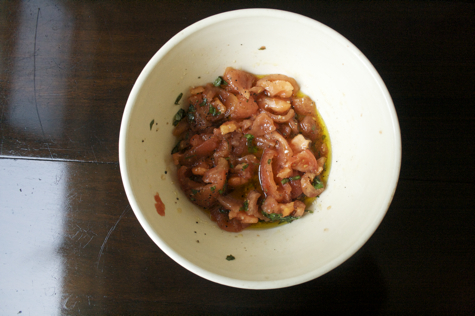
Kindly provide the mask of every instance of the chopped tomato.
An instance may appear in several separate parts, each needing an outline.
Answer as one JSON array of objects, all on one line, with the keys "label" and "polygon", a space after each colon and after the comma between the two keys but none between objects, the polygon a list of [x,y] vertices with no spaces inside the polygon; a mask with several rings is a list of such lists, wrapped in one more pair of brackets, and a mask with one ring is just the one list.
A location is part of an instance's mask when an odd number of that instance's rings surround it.
[{"label": "chopped tomato", "polygon": [[250,90],[255,82],[257,77],[249,73],[242,70],[238,70],[231,67],[226,68],[226,69],[223,77],[228,84],[227,88],[229,92],[237,93],[243,96],[248,100],[250,96]]},{"label": "chopped tomato", "polygon": [[254,136],[264,136],[265,134],[272,133],[276,128],[273,120],[265,113],[259,113],[253,122],[252,125],[249,130],[248,133],[253,135]]},{"label": "chopped tomato", "polygon": [[173,123],[176,127],[172,133],[179,138],[173,150],[172,159],[177,168],[178,184],[191,202],[209,211],[211,217],[221,229],[231,232],[238,232],[257,222],[289,222],[304,215],[306,206],[301,198],[319,196],[324,190],[320,177],[330,150],[320,137],[324,130],[316,114],[315,103],[308,97],[296,97],[301,88],[293,78],[283,75],[268,75],[259,79],[248,72],[228,67],[223,75],[213,83],[190,88],[188,100],[188,108],[182,109],[175,115]]}]

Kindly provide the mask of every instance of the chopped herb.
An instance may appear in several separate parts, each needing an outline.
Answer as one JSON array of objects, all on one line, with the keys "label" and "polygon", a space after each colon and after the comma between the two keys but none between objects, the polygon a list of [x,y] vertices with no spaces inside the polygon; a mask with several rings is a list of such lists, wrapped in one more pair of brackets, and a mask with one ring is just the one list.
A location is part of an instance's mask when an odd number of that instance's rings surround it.
[{"label": "chopped herb", "polygon": [[267,163],[270,164],[272,160],[270,159],[268,159]]},{"label": "chopped herb", "polygon": [[313,181],[312,185],[313,185],[315,189],[319,189],[324,188],[323,181],[322,183],[318,177],[314,177],[316,178]]},{"label": "chopped herb", "polygon": [[248,169],[248,166],[250,165],[247,164],[243,165],[242,170],[245,170],[247,167]]},{"label": "chopped herb", "polygon": [[214,192],[216,188],[216,186],[213,186],[210,188],[212,192]]},{"label": "chopped herb", "polygon": [[253,146],[253,144],[252,142],[254,138],[254,136],[250,134],[245,134],[244,136],[247,140],[247,144],[249,153],[256,153],[258,149],[257,147]]},{"label": "chopped herb", "polygon": [[226,258],[226,260],[230,261],[235,260],[235,257],[232,255],[228,255]]},{"label": "chopped herb", "polygon": [[290,181],[293,181],[301,179],[301,176],[300,175],[296,175],[298,176],[286,178],[281,181],[282,184],[284,184]]},{"label": "chopped herb", "polygon": [[301,217],[296,217],[290,216],[282,217],[282,215],[280,214],[274,213],[270,213],[270,214],[263,211],[262,214],[267,217],[272,221],[278,221],[281,223],[286,223],[284,222],[290,223],[295,220],[300,218]]},{"label": "chopped herb", "polygon": [[192,197],[190,199],[191,201],[195,201],[196,199]]},{"label": "chopped herb", "polygon": [[176,99],[174,104],[177,105],[179,104],[179,102],[181,99],[183,95],[183,93],[180,93]]},{"label": "chopped herb", "polygon": [[314,211],[309,209],[306,209],[305,212],[312,213],[314,213]]},{"label": "chopped herb", "polygon": [[207,98],[205,97],[204,96],[203,101],[198,105],[202,106],[205,106],[207,103]]},{"label": "chopped herb", "polygon": [[213,116],[217,116],[221,114],[215,107],[212,106],[214,105],[210,105],[208,114],[212,114]]},{"label": "chopped herb", "polygon": [[244,136],[248,141],[252,141],[254,138],[255,137],[251,134],[245,134]]},{"label": "chopped herb", "polygon": [[218,211],[221,213],[225,214],[229,213],[229,210],[221,208],[220,207]]},{"label": "chopped herb", "polygon": [[220,86],[222,81],[222,77],[220,76],[219,75],[213,83],[214,86],[216,87]]},{"label": "chopped herb", "polygon": [[173,120],[173,124],[174,126],[178,125],[178,123],[182,120],[186,113],[184,109],[180,109],[175,115]]},{"label": "chopped herb", "polygon": [[227,187],[227,183],[226,181],[222,189],[218,191],[222,196],[226,191]]},{"label": "chopped herb", "polygon": [[191,189],[193,190],[191,190],[193,195],[197,194],[199,191],[200,190]]},{"label": "chopped herb", "polygon": [[217,87],[221,85],[227,85],[227,82],[224,80],[222,76],[218,76],[216,80],[213,83],[213,85]]},{"label": "chopped herb", "polygon": [[246,200],[243,205],[240,209],[240,211],[245,211],[247,212],[248,210],[249,202],[250,201]]},{"label": "chopped herb", "polygon": [[154,123],[154,119],[152,119],[152,121],[150,123],[150,131],[152,128]]},{"label": "chopped herb", "polygon": [[196,110],[192,104],[190,104],[187,115],[189,121],[193,121],[195,118],[194,114],[192,113],[196,111]]},{"label": "chopped herb", "polygon": [[178,142],[172,150],[171,154],[173,154],[179,152],[179,146],[181,141],[179,142]]}]

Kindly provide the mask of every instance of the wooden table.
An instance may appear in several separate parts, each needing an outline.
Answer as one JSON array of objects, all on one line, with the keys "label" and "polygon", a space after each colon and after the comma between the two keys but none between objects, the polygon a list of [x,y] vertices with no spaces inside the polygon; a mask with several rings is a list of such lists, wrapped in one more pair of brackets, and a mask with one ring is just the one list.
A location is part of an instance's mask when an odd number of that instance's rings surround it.
[{"label": "wooden table", "polygon": [[[286,314],[303,311],[326,312],[346,311],[353,313],[364,311],[370,314],[414,314],[475,315],[475,201],[474,197],[475,49],[475,6],[468,2],[360,2],[336,1],[325,3],[305,1],[76,1],[30,0],[32,1],[0,1],[0,315],[50,315],[153,314]],[[214,14],[247,7],[269,7],[300,13],[330,26],[354,43],[368,58],[379,72],[391,93],[400,121],[403,148],[401,173],[396,194],[384,220],[371,239],[349,260],[324,276],[301,285],[277,290],[255,291],[231,288],[207,281],[184,269],[161,251],[144,232],[130,208],[122,186],[118,163],[118,140],[121,118],[128,95],[141,70],[157,50],[175,34],[192,23]]]}]

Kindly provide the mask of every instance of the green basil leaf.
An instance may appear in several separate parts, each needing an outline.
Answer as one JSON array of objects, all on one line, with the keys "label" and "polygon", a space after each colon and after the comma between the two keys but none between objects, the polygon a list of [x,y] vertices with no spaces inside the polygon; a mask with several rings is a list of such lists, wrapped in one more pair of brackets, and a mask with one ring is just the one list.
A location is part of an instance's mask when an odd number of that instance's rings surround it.
[{"label": "green basil leaf", "polygon": [[183,95],[183,93],[180,93],[176,99],[174,104],[177,105],[179,104],[179,102],[181,99]]},{"label": "green basil leaf", "polygon": [[175,115],[173,120],[173,124],[174,126],[178,125],[178,124],[184,117],[186,113],[184,109],[180,109]]}]

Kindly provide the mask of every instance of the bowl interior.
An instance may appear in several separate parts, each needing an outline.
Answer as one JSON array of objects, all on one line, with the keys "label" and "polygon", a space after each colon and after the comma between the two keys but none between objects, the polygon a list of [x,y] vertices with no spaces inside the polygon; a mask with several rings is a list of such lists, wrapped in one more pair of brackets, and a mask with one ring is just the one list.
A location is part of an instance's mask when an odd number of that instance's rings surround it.
[{"label": "bowl interior", "polygon": [[[375,230],[383,218],[392,199],[399,174],[401,149],[399,127],[393,104],[384,84],[372,66],[359,50],[339,34],[320,23],[296,14],[275,10],[253,9],[228,12],[198,22],[179,33],[160,49],[143,70],[129,97],[122,122],[119,147],[121,173],[129,201],[142,226],[159,247],[181,265],[204,278],[234,287],[259,289],[283,287],[301,283],[322,275],[347,259],[361,247]],[[301,90],[315,101],[329,131],[332,145],[332,161],[327,190],[316,201],[312,207],[314,212],[293,223],[263,230],[249,229],[237,234],[222,231],[200,209],[189,202],[179,189],[170,153],[176,141],[172,134],[172,118],[185,101],[173,105],[179,93],[186,93],[190,86],[202,85],[222,75],[227,65],[257,74],[281,73],[295,78],[301,86]],[[154,195],[158,192],[166,207],[165,216],[158,216],[154,206]],[[227,261],[226,256],[232,254],[235,261]]]}]

